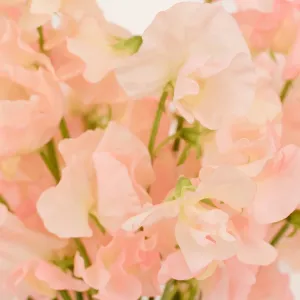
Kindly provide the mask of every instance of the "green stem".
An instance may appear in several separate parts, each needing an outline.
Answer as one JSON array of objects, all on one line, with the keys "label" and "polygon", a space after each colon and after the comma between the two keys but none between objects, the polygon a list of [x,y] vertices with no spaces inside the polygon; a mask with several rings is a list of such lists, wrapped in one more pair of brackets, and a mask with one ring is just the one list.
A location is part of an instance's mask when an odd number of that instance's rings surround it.
[{"label": "green stem", "polygon": [[[177,127],[176,131],[179,132],[182,130],[184,123],[184,119],[182,117],[178,117],[177,120]],[[173,146],[173,150],[174,152],[178,152],[179,151],[180,141],[180,136],[178,136],[175,141]]]},{"label": "green stem", "polygon": [[271,241],[270,244],[274,246],[276,246],[278,244],[282,237],[284,237],[285,233],[286,233],[290,226],[291,225],[287,222],[286,222],[275,235]]},{"label": "green stem", "polygon": [[170,136],[169,136],[158,145],[154,152],[154,156],[158,156],[157,155],[163,147],[173,140],[177,138],[178,136],[179,138],[181,133],[182,132],[178,131],[176,133]]},{"label": "green stem", "polygon": [[287,80],[280,94],[280,98],[282,103],[283,103],[289,91],[292,86],[293,81],[291,80]]},{"label": "green stem", "polygon": [[59,293],[61,296],[63,300],[72,300],[72,299],[69,293],[67,292],[69,291],[62,290],[64,291],[59,291]]},{"label": "green stem", "polygon": [[74,237],[74,241],[80,254],[84,261],[85,265],[85,267],[89,267],[91,264],[91,262],[86,250],[83,244],[80,240],[81,239],[75,238]]},{"label": "green stem", "polygon": [[98,219],[94,214],[90,213],[89,212],[89,216],[91,219],[95,224],[100,231],[104,234],[106,233],[106,231],[102,224],[100,223]]},{"label": "green stem", "polygon": [[53,176],[57,183],[60,181],[61,175],[56,151],[55,146],[54,140],[52,139],[47,143],[45,147],[46,153],[43,151],[40,152],[40,154],[44,162]]},{"label": "green stem", "polygon": [[83,300],[84,298],[82,293],[78,292],[76,292],[76,300]]},{"label": "green stem", "polygon": [[6,207],[9,212],[13,212],[12,211],[8,203],[2,195],[0,193],[0,203],[1,203],[6,206]]},{"label": "green stem", "polygon": [[159,127],[162,116],[165,108],[165,104],[168,96],[168,91],[165,90],[162,94],[159,102],[158,107],[152,128],[152,129],[149,142],[148,145],[149,152],[152,159],[153,159],[154,155],[154,152],[155,142]]},{"label": "green stem", "polygon": [[39,26],[37,29],[39,36],[39,47],[41,52],[45,54],[46,52],[44,46],[45,41],[44,37],[43,28],[42,26]]},{"label": "green stem", "polygon": [[189,152],[192,147],[190,144],[186,144],[186,145],[181,154],[178,160],[177,165],[178,166],[183,164],[187,158]]},{"label": "green stem", "polygon": [[70,134],[67,126],[66,121],[63,117],[62,120],[61,120],[59,128],[60,128],[61,136],[65,139],[66,139],[70,138]]}]

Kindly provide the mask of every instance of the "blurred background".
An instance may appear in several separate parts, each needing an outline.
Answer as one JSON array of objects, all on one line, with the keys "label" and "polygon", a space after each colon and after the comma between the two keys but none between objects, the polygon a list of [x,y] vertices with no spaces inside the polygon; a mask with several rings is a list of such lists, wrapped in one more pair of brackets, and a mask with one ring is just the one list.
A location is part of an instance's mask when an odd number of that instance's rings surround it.
[{"label": "blurred background", "polygon": [[[152,21],[157,13],[168,8],[177,3],[184,2],[203,2],[203,0],[188,0],[190,1],[182,0],[97,0],[105,15],[108,20],[124,27],[129,30],[134,34],[142,34],[143,32]],[[282,271],[287,272],[291,274],[291,287],[295,296],[295,300],[300,300],[300,273],[292,273],[286,266],[282,266]],[[224,8],[229,11],[234,11],[235,9],[234,0],[222,0]],[[243,0],[247,2],[252,0]],[[273,300],[271,299],[264,299],[267,300]],[[300,244],[299,249],[300,251]]]}]

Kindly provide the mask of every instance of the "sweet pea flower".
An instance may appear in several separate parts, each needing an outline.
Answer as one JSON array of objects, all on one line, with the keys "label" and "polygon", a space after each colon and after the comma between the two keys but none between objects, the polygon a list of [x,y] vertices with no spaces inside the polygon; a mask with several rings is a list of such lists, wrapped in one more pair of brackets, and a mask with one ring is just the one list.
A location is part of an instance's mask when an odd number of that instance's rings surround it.
[{"label": "sweet pea flower", "polygon": [[241,10],[234,15],[248,43],[250,48],[254,53],[266,50],[271,49],[275,52],[280,52],[286,54],[291,50],[295,41],[299,27],[300,15],[297,4],[292,1],[286,0],[256,1],[242,1],[242,0],[237,2],[239,3]]},{"label": "sweet pea flower", "polygon": [[77,138],[63,141],[60,145],[60,149],[66,164],[62,174],[62,178],[58,185],[47,190],[42,194],[37,204],[38,211],[47,229],[60,237],[90,237],[92,233],[89,223],[89,213],[95,214],[108,232],[116,232],[127,217],[139,211],[143,205],[152,200],[144,189],[152,183],[154,175],[151,166],[149,154],[142,142],[140,141],[124,127],[111,122],[106,130],[87,131]]},{"label": "sweet pea flower", "polygon": [[125,128],[113,122],[111,122],[93,155],[93,161],[96,172],[98,207],[98,214],[104,226],[115,232],[129,216],[137,213],[145,205],[151,203],[151,199],[146,190],[154,180],[154,174],[149,153],[146,147],[138,138]]},{"label": "sweet pea flower", "polygon": [[[237,131],[231,135],[226,144],[224,135],[219,146],[223,145],[223,150],[210,143],[206,149],[207,155],[203,165],[233,164],[249,176],[255,181],[257,187],[257,191],[251,212],[259,223],[266,224],[276,222],[285,218],[298,206],[299,202],[297,194],[298,189],[297,176],[300,165],[299,156],[300,152],[300,148],[292,144],[282,145],[277,133],[275,135],[271,134],[269,130],[265,131],[260,128],[248,126],[249,128],[236,127]],[[286,191],[292,189],[295,193],[286,199]],[[235,135],[236,139],[233,145],[231,139]]]},{"label": "sweet pea flower", "polygon": [[121,232],[116,235],[108,245],[99,249],[94,263],[86,269],[82,258],[78,253],[75,258],[75,273],[77,277],[82,277],[85,282],[93,288],[99,290],[98,294],[94,295],[95,299],[112,300],[120,300],[125,298],[131,300],[135,300],[142,295],[147,296],[156,296],[161,294],[160,287],[157,276],[160,266],[160,261],[159,252],[154,248],[155,240],[146,238],[145,233],[141,232],[135,234]]},{"label": "sweet pea flower", "polygon": [[276,263],[269,266],[261,267],[258,272],[256,278],[256,282],[252,288],[248,300],[261,300],[266,299],[279,300],[283,299],[290,300],[295,299],[290,289],[290,282],[288,274],[284,274],[280,272]]},{"label": "sweet pea flower", "polygon": [[[198,120],[205,126],[211,129],[217,129],[233,115],[243,115],[249,108],[253,99],[255,79],[253,68],[249,55],[249,51],[233,18],[219,5],[188,3],[179,3],[167,10],[158,14],[152,23],[143,34],[143,44],[137,53],[127,59],[124,65],[116,70],[117,77],[121,85],[130,96],[137,99],[146,96],[159,97],[163,92],[167,84],[171,83],[174,87],[174,104],[178,112],[188,121]],[[228,31],[231,35],[223,35],[224,30]]]},{"label": "sweet pea flower", "polygon": [[46,234],[42,234],[31,230],[25,227],[19,219],[9,212],[5,206],[0,204],[0,213],[1,223],[0,227],[1,245],[1,251],[0,255],[1,265],[0,271],[1,283],[0,289],[1,295],[6,293],[25,298],[30,295],[54,297],[57,290],[71,289],[72,290],[84,291],[88,288],[82,281],[72,278],[70,274],[65,273],[51,263],[57,253],[66,246],[66,242],[57,239]]},{"label": "sweet pea flower", "polygon": [[223,300],[247,300],[252,287],[255,283],[256,279],[256,275],[258,267],[254,266],[247,265],[240,262],[235,258],[232,258],[227,260],[220,264],[214,274],[210,277],[200,282],[200,286],[203,298],[207,300],[212,300],[216,299]]},{"label": "sweet pea flower", "polygon": [[[168,196],[167,201],[149,208],[142,213],[128,220],[122,227],[129,231],[134,231],[142,227],[147,228],[163,220],[174,220],[174,234],[178,245],[179,251],[173,253],[167,260],[171,278],[181,279],[187,279],[200,274],[214,261],[221,261],[236,255],[241,261],[252,264],[269,264],[275,259],[276,255],[274,248],[264,241],[264,236],[256,235],[261,227],[245,217],[240,216],[240,210],[250,206],[254,198],[255,192],[255,184],[241,172],[231,167],[220,167],[214,171],[205,173],[196,191],[187,191],[180,197],[173,200]],[[178,260],[181,272],[171,267],[172,263],[168,262],[168,259],[174,262]],[[214,199],[218,202],[211,202],[213,207],[205,203],[207,199]],[[219,207],[218,201],[222,201],[229,208]],[[193,188],[188,184],[187,189]]]},{"label": "sweet pea flower", "polygon": [[36,53],[20,39],[19,32],[15,24],[2,17],[1,19],[0,59],[1,63],[0,72],[1,88],[0,115],[1,113],[0,130],[1,156],[27,153],[35,150],[47,143],[53,135],[60,121],[63,111],[63,105],[62,92],[54,74],[49,60],[42,54]]},{"label": "sweet pea flower", "polygon": [[84,15],[88,15],[97,17],[103,15],[99,7],[95,1],[91,0],[86,1],[80,0],[76,0],[72,1],[68,0],[55,0],[51,1],[39,0],[33,0],[29,1],[23,0],[15,0],[11,1],[1,0],[0,5],[4,5],[4,7],[14,9],[18,9],[19,12],[17,20],[19,24],[20,28],[26,31],[31,31],[35,29],[40,26],[46,25],[47,23],[51,22],[53,15],[58,14],[62,17],[66,17],[70,18],[74,20],[80,20]]},{"label": "sweet pea flower", "polygon": [[[85,64],[85,69],[83,73],[84,78],[89,82],[96,83],[100,81],[108,74],[121,64],[125,57],[133,53],[139,48],[141,41],[141,37],[131,37],[130,33],[121,27],[106,21],[104,17],[95,18],[87,16],[82,18],[76,27],[76,30],[74,34],[68,38],[67,43],[68,50],[73,54],[78,55]],[[98,39],[94,39],[96,35]]]}]

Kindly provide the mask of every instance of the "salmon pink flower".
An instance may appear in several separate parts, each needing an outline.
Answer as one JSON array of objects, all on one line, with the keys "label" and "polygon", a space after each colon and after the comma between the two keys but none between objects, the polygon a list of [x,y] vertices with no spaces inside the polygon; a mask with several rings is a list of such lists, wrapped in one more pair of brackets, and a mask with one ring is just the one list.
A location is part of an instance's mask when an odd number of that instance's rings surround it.
[{"label": "salmon pink flower", "polygon": [[120,233],[106,246],[99,249],[95,262],[89,268],[85,269],[82,258],[78,254],[75,258],[75,273],[77,277],[82,277],[85,282],[94,289],[99,290],[98,294],[94,296],[97,299],[110,300],[121,300],[125,298],[129,300],[136,300],[140,295],[151,296],[155,296],[160,295],[160,288],[157,276],[160,266],[160,261],[159,252],[154,248],[155,244],[155,240],[146,238],[144,232],[140,232],[136,234],[132,233]]},{"label": "salmon pink flower", "polygon": [[[241,217],[237,211],[250,206],[254,198],[255,192],[255,184],[241,172],[229,167],[222,167],[210,173],[204,174],[196,192],[187,190],[182,196],[173,200],[169,197],[165,202],[149,208],[142,213],[128,220],[122,227],[127,230],[134,231],[141,227],[146,228],[153,226],[163,220],[175,220],[174,233],[180,252],[170,254],[166,261],[168,265],[167,269],[172,273],[168,276],[179,279],[188,279],[194,276],[199,276],[212,262],[224,260],[236,255],[241,261],[252,264],[269,264],[275,259],[276,255],[274,248],[264,241],[264,235],[257,236],[259,226],[246,217]],[[179,261],[183,271],[181,275],[171,267],[169,260]],[[228,208],[219,205],[217,201],[222,201]],[[212,199],[211,204],[207,204],[207,199]],[[193,187],[188,185],[186,188],[192,189]]]},{"label": "salmon pink flower", "polygon": [[57,290],[62,290],[67,289],[83,291],[88,288],[82,281],[72,278],[70,274],[63,273],[59,268],[51,264],[51,260],[53,260],[58,251],[66,246],[66,242],[59,240],[48,235],[39,233],[26,228],[15,216],[10,213],[4,205],[0,205],[0,226],[1,248],[0,259],[1,263],[0,272],[1,283],[0,287],[1,295],[10,294],[21,297],[26,297],[33,294],[39,296],[46,296],[51,297],[55,296]]},{"label": "salmon pink flower", "polygon": [[12,155],[31,152],[43,146],[53,135],[60,121],[63,111],[63,105],[62,92],[53,72],[50,62],[44,55],[35,52],[21,40],[15,24],[1,17],[0,48],[0,59],[1,63],[0,72],[1,89],[0,98],[0,142],[1,146],[0,155]]},{"label": "salmon pink flower", "polygon": [[86,132],[77,138],[63,141],[60,145],[60,149],[66,164],[62,174],[62,178],[58,185],[47,190],[43,193],[37,205],[38,211],[48,230],[60,237],[87,237],[93,235],[89,223],[89,213],[95,213],[104,227],[110,232],[116,232],[127,218],[140,210],[142,206],[151,201],[145,190],[154,180],[154,176],[151,166],[149,154],[143,143],[139,140],[125,128],[112,122],[104,132],[100,130]]}]

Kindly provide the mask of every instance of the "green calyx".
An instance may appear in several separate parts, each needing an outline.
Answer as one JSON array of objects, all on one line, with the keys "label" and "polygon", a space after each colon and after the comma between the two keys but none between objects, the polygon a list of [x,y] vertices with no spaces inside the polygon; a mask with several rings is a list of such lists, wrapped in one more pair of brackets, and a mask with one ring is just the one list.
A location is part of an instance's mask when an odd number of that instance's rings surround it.
[{"label": "green calyx", "polygon": [[193,185],[190,179],[187,178],[183,176],[180,176],[178,180],[176,185],[175,188],[167,199],[167,201],[172,201],[183,196],[184,195],[186,191],[195,191],[196,188]]},{"label": "green calyx", "polygon": [[74,264],[74,257],[64,257],[63,259],[55,260],[53,260],[53,264],[54,264],[59,267],[59,268],[65,272],[65,271],[69,270],[73,270]]},{"label": "green calyx", "polygon": [[295,210],[287,219],[288,222],[292,225],[299,229],[300,227],[300,210]]},{"label": "green calyx", "polygon": [[83,121],[85,125],[86,129],[93,130],[94,130],[97,128],[105,129],[108,125],[112,118],[112,110],[110,106],[108,106],[107,113],[105,114],[99,114],[97,110],[92,110],[84,115],[83,117]]},{"label": "green calyx", "polygon": [[113,49],[117,50],[115,51],[120,51],[125,53],[131,55],[137,52],[140,48],[143,42],[142,36],[133,36],[127,39],[116,38],[116,40],[117,40],[115,44],[113,44]]}]

